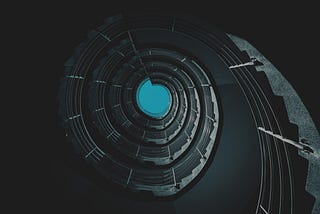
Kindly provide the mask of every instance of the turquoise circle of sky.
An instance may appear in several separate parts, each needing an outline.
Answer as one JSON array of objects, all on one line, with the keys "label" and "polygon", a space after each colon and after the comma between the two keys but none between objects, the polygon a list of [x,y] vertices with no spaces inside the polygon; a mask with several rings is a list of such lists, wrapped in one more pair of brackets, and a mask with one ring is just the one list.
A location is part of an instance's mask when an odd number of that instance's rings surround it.
[{"label": "turquoise circle of sky", "polygon": [[141,82],[137,89],[136,98],[138,106],[141,110],[143,112],[147,115],[156,118],[163,118],[168,112],[170,108],[171,104],[171,95],[168,89],[164,86],[160,84],[151,84],[153,83],[149,79],[145,79],[145,80]]}]

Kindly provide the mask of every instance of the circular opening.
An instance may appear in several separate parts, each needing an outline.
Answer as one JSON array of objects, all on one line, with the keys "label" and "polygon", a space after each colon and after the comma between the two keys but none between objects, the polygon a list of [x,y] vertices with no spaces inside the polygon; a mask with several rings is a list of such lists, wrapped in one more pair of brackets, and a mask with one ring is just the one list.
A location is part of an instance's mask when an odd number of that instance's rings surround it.
[{"label": "circular opening", "polygon": [[149,116],[156,118],[163,118],[168,112],[170,108],[171,104],[171,95],[168,89],[164,86],[160,84],[151,84],[153,83],[149,79],[145,79],[145,80],[141,82],[139,86],[137,91],[136,98],[138,106],[141,110],[143,112]]}]

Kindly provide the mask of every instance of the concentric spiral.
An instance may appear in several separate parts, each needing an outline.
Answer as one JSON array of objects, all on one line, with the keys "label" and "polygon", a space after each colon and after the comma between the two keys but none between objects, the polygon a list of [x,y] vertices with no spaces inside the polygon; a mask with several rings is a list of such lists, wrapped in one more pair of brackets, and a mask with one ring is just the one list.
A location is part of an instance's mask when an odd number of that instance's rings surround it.
[{"label": "concentric spiral", "polygon": [[[170,29],[165,30],[176,35],[175,28],[179,26],[177,18],[153,17],[149,19],[134,19],[126,20],[120,17],[114,17],[107,20],[105,25],[89,34],[89,40],[80,47],[75,56],[66,63],[66,72],[62,87],[63,101],[62,111],[66,126],[69,130],[68,136],[83,156],[114,182],[135,191],[149,191],[158,196],[166,196],[175,194],[184,188],[200,173],[212,152],[217,134],[219,121],[219,113],[217,100],[211,75],[201,64],[195,56],[183,50],[175,48],[174,43],[159,40],[145,41],[142,34],[145,29],[153,34],[153,28],[161,29],[165,23],[172,25]],[[163,117],[155,118],[146,114],[139,108],[136,98],[138,87],[147,78],[154,84],[164,85],[169,90],[171,97],[171,104],[168,111]]]},{"label": "concentric spiral", "polygon": [[[276,96],[272,90],[265,73],[255,67],[260,66],[270,72],[269,62],[265,60],[266,66],[256,58],[260,54],[250,55],[244,50],[238,47],[234,41],[243,41],[219,31],[202,22],[187,17],[153,16],[115,16],[107,19],[102,26],[88,34],[88,39],[77,48],[74,55],[66,62],[60,89],[60,112],[68,139],[74,146],[77,152],[102,175],[112,182],[112,186],[121,186],[133,192],[148,192],[155,196],[171,196],[181,193],[193,184],[197,183],[189,194],[175,198],[175,208],[183,213],[195,213],[193,207],[197,207],[196,212],[207,213],[206,206],[202,206],[203,201],[214,206],[216,213],[235,213],[241,210],[245,213],[293,213],[301,204],[303,210],[310,210],[312,205],[305,203],[307,196],[304,182],[296,182],[303,177],[304,161],[297,157],[297,151],[266,132],[258,131],[264,130],[294,139],[298,138],[297,127],[289,122],[286,106],[282,97]],[[147,81],[163,86],[169,94],[169,106],[163,114],[156,116],[148,114],[140,105],[137,99],[141,85]],[[294,163],[302,166],[300,171],[292,167]],[[118,203],[126,203],[119,196]],[[228,204],[223,203],[232,196]],[[301,196],[293,195],[300,191]],[[206,167],[212,162],[212,167]],[[215,149],[219,142],[219,149]]]}]

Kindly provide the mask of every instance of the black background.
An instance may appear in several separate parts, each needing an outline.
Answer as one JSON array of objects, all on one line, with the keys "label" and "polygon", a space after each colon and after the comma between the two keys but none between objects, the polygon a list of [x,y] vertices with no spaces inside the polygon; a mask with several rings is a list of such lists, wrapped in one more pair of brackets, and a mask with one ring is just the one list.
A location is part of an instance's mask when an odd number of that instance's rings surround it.
[{"label": "black background", "polygon": [[[24,130],[20,134],[14,133],[19,140],[21,146],[19,150],[18,168],[11,170],[14,183],[12,187],[18,192],[12,196],[15,203],[11,208],[19,208],[32,209],[34,213],[41,212],[47,213],[51,211],[64,213],[66,204],[63,190],[52,171],[52,159],[62,159],[71,153],[71,147],[65,143],[63,131],[60,127],[57,109],[58,105],[57,94],[59,85],[59,81],[64,69],[63,64],[73,53],[74,48],[85,38],[88,32],[101,25],[106,17],[120,13],[137,12],[159,12],[163,11],[196,16],[210,23],[222,31],[236,35],[248,41],[273,63],[292,85],[304,102],[319,130],[320,124],[319,79],[319,36],[317,32],[320,24],[315,5],[310,5],[306,2],[285,4],[273,3],[266,1],[258,1],[250,3],[244,3],[239,1],[219,3],[214,1],[205,4],[199,1],[183,2],[146,1],[142,2],[132,1],[123,2],[117,1],[107,1],[96,3],[89,1],[85,3],[76,2],[58,4],[42,3],[31,5],[15,5],[10,17],[19,16],[9,28],[19,31],[15,34],[10,30],[15,43],[19,43],[20,51],[15,51],[14,58],[19,59],[24,59],[22,65],[25,69],[13,73],[21,78],[23,87],[19,91],[18,103],[23,108],[16,106],[15,108],[26,110],[23,121],[27,125],[23,127],[15,124],[15,130]],[[24,66],[32,64],[27,71]],[[18,60],[16,60],[12,67],[16,65]],[[31,137],[29,142],[27,136]]]}]

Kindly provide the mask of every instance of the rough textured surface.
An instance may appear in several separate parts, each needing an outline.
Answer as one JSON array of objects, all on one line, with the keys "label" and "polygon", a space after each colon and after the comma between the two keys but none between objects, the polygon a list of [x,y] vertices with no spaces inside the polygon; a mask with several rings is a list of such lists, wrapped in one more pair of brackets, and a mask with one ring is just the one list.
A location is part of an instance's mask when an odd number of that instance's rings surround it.
[{"label": "rough textured surface", "polygon": [[313,195],[316,199],[313,210],[312,214],[320,214],[320,185],[319,181],[320,175],[320,138],[319,133],[310,115],[305,106],[298,95],[290,84],[276,68],[255,48],[246,41],[230,34],[229,36],[241,50],[245,50],[249,55],[250,57],[255,58],[259,61],[263,63],[263,65],[256,67],[257,71],[261,71],[265,72],[270,84],[273,91],[275,95],[281,96],[284,98],[285,104],[290,122],[298,125],[299,131],[299,139],[306,139],[310,145],[314,150],[314,154],[308,154],[299,151],[300,155],[305,158],[309,161],[308,174],[306,185],[306,190]]}]

